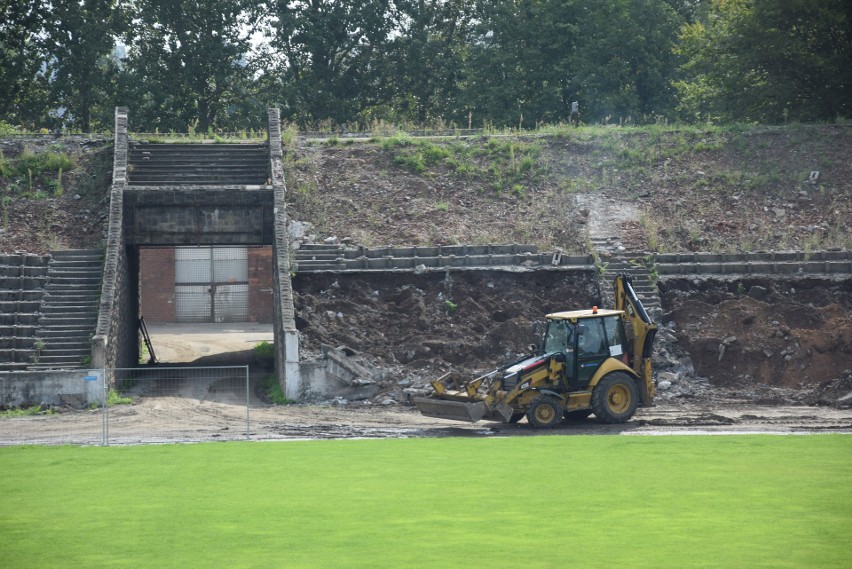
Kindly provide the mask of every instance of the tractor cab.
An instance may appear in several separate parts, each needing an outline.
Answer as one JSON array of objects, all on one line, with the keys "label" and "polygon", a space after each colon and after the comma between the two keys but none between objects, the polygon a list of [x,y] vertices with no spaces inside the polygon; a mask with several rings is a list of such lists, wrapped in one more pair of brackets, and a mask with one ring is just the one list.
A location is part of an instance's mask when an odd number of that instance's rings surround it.
[{"label": "tractor cab", "polygon": [[580,310],[547,314],[547,327],[543,338],[542,354],[554,354],[565,362],[565,378],[569,391],[586,388],[600,365],[609,358],[613,357],[627,364],[629,348],[623,323],[624,311],[591,308],[591,310]]}]

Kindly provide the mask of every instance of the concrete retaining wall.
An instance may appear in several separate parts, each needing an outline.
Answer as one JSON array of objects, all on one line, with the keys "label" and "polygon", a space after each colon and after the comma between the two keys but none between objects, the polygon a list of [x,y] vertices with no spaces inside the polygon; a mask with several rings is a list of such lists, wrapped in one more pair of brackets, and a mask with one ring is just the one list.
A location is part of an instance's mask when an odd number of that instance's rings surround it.
[{"label": "concrete retaining wall", "polygon": [[66,371],[17,371],[0,374],[0,405],[11,407],[31,406],[46,404],[53,406],[60,405],[69,405],[76,408],[82,408],[94,403],[103,403],[103,390],[99,375],[97,381],[85,381],[84,377],[93,375],[87,370]]},{"label": "concrete retaining wall", "polygon": [[124,193],[125,217],[124,221],[125,239],[130,245],[269,245],[272,241],[273,194],[266,189],[251,190],[247,189],[199,188],[188,189],[150,188],[141,189],[129,188]]}]

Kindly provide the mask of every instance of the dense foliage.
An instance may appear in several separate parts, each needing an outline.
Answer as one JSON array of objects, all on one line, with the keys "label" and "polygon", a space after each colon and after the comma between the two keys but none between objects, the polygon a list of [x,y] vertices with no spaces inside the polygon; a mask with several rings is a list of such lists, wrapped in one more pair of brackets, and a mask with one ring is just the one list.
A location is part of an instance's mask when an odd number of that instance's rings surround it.
[{"label": "dense foliage", "polygon": [[0,0],[0,122],[32,129],[109,130],[115,105],[131,107],[132,128],[138,131],[237,130],[261,127],[267,105],[280,107],[285,118],[302,126],[367,124],[376,121],[433,125],[526,127],[569,120],[571,102],[578,101],[583,122],[831,121],[852,116],[852,43],[848,3],[844,0],[52,0]]}]

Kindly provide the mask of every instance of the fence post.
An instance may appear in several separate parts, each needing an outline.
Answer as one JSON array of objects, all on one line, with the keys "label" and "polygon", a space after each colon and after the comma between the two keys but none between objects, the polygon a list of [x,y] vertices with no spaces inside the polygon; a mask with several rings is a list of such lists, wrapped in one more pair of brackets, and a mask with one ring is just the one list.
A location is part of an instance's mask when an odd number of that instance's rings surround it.
[{"label": "fence post", "polygon": [[249,414],[250,404],[250,396],[249,373],[249,365],[244,366],[245,370],[246,399],[246,440],[249,441],[250,439],[250,418]]},{"label": "fence post", "polygon": [[102,368],[102,391],[103,395],[102,408],[102,446],[108,446],[108,394],[109,384],[106,372],[106,368]]}]

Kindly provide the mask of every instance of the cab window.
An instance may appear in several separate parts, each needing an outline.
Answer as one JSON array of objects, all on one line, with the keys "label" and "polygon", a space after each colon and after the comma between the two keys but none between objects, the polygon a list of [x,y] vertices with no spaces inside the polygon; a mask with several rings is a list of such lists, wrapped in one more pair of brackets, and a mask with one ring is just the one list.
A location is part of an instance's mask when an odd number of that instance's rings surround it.
[{"label": "cab window", "polygon": [[548,325],[545,338],[544,353],[560,352],[566,354],[573,351],[573,325],[563,321],[551,321]]},{"label": "cab window", "polygon": [[580,357],[587,356],[594,356],[608,353],[608,349],[602,318],[590,318],[583,321],[581,325],[581,333],[578,343],[578,348]]},{"label": "cab window", "polygon": [[626,352],[626,338],[622,320],[617,316],[608,316],[603,319],[605,326],[610,357],[620,358]]}]

